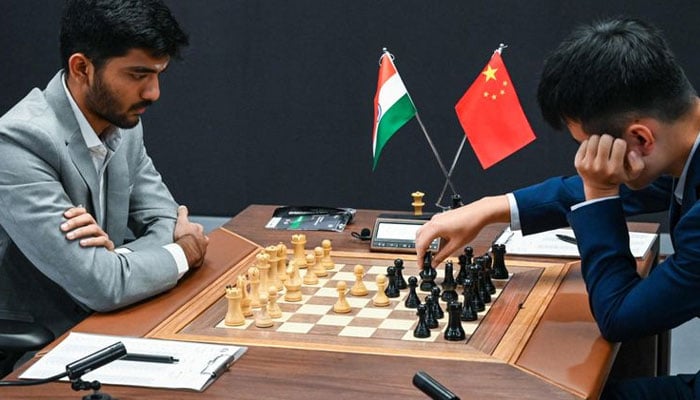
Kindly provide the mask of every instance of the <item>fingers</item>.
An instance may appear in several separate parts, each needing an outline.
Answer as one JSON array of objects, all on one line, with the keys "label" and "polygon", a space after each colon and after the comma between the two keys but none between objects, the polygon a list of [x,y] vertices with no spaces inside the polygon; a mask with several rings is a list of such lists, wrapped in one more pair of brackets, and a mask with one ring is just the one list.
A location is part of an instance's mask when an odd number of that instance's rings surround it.
[{"label": "fingers", "polygon": [[177,223],[185,222],[189,222],[188,215],[189,217],[189,212],[187,207],[183,205],[179,205],[177,211]]}]

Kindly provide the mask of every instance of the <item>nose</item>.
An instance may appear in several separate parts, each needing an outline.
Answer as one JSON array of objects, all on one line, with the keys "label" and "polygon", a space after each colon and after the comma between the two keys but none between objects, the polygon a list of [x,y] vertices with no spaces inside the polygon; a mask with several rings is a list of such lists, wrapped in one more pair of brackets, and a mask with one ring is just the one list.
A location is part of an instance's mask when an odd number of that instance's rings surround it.
[{"label": "nose", "polygon": [[146,85],[143,90],[141,96],[145,100],[154,102],[159,99],[160,94],[159,85],[159,81],[158,76],[154,74],[147,80]]}]

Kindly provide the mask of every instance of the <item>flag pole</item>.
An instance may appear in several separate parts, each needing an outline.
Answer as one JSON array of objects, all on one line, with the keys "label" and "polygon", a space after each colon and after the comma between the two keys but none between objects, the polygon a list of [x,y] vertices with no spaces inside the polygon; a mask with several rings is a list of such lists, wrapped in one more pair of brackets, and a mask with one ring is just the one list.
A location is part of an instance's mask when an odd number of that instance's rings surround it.
[{"label": "flag pole", "polygon": [[[456,153],[449,171],[448,174],[450,178],[453,173],[460,155],[461,157],[462,150],[466,142],[466,135],[464,135],[462,139],[461,143]],[[447,188],[449,180],[449,177],[444,184],[441,192],[435,204],[438,208],[445,210],[449,208],[441,205],[441,202],[443,198]],[[453,195],[456,194],[453,188]]]},{"label": "flag pole", "polygon": [[450,175],[445,167],[443,162],[436,149],[420,117],[416,106],[416,111],[415,115],[418,122],[428,142],[445,177],[447,182],[452,190],[454,195],[456,193],[455,189],[450,179]]}]

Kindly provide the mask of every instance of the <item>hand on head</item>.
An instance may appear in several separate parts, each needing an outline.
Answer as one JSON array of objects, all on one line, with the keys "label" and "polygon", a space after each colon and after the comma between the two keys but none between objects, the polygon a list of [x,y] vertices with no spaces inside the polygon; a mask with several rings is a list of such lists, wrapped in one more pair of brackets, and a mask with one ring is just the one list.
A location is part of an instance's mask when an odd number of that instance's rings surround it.
[{"label": "hand on head", "polygon": [[82,206],[79,206],[70,208],[64,212],[65,222],[61,224],[60,228],[65,234],[66,239],[71,240],[78,240],[81,247],[105,247],[108,251],[113,251],[115,247],[113,242],[109,238],[107,234],[97,223],[92,215],[88,213],[86,209]]},{"label": "hand on head", "polygon": [[209,241],[208,237],[204,234],[204,230],[201,224],[191,222],[188,218],[188,207],[180,205],[177,210],[178,214],[174,234],[174,239],[175,243],[181,246],[186,255],[189,267],[195,268],[202,265]]}]

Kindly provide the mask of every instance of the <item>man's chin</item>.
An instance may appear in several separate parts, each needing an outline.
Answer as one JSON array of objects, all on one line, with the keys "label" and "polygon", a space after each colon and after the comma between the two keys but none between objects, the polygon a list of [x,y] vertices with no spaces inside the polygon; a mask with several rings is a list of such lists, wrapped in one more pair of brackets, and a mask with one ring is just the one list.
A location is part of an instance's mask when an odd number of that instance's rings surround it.
[{"label": "man's chin", "polygon": [[138,125],[140,121],[140,116],[136,116],[132,118],[122,118],[117,121],[112,121],[112,124],[122,129],[131,129]]}]

